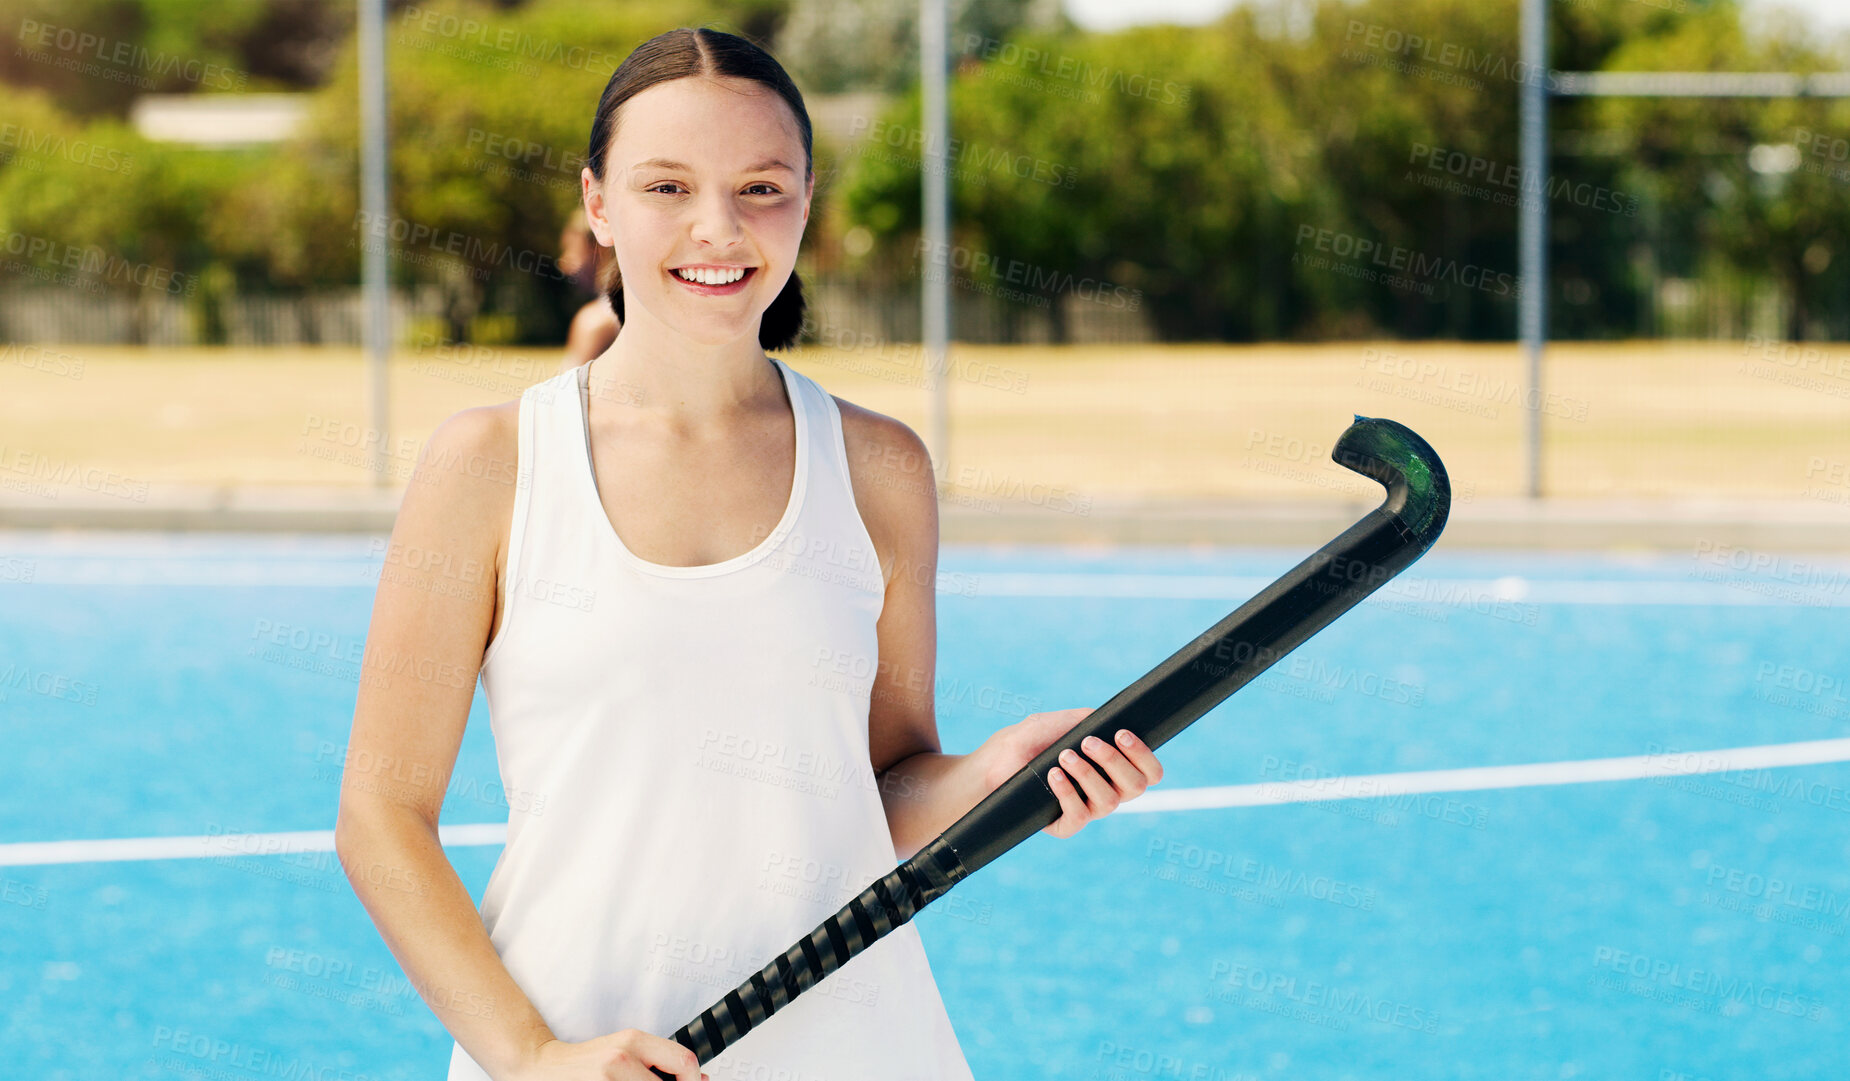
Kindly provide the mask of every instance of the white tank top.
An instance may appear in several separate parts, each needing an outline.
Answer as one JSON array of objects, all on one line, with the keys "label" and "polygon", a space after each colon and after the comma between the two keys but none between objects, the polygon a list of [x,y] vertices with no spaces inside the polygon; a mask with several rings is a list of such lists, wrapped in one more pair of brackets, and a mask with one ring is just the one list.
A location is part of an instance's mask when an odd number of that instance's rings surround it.
[{"label": "white tank top", "polygon": [[[685,568],[653,564],[630,552],[610,524],[595,485],[576,369],[527,388],[519,406],[517,485],[508,544],[505,616],[480,673],[509,811],[507,842],[486,885],[479,912],[502,962],[559,1039],[577,1042],[631,1027],[671,1039],[674,1032],[789,947],[899,862],[870,765],[868,715],[884,589],[878,556],[853,499],[839,409],[816,382],[772,358],[794,410],[796,457],[792,489],[783,517],[756,548],[720,563]],[[715,1081],[946,1081],[971,1078],[914,926],[903,925],[703,1066]],[[449,1081],[481,1081],[489,1076],[454,1044]]]}]

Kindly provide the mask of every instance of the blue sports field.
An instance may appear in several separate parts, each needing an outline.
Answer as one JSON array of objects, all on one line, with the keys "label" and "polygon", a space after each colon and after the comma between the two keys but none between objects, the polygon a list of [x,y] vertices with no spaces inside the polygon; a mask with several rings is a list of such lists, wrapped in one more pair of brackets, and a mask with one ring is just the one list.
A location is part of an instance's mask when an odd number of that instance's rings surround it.
[{"label": "blue sports field", "polygon": [[[1160,795],[1221,786],[1292,785],[1339,775],[1461,770],[1840,739],[1850,734],[1850,564],[1825,558],[1754,560],[1719,550],[1649,555],[1450,551],[1437,550],[1159,751],[1168,775],[1146,798],[1066,841],[1040,834],[923,913],[917,921],[961,1043],[979,1079],[1629,1079],[1818,1078],[1839,1073],[1850,1038],[1850,765],[1837,762],[1612,781],[1453,790],[1274,805],[1139,809]],[[376,537],[0,533],[0,1077],[23,1079],[229,1078],[423,1079],[443,1076],[450,1040],[409,986],[325,848],[277,855],[278,835],[330,830],[382,540]],[[1303,550],[946,548],[940,569],[938,709],[945,750],[961,752],[1027,712],[1098,705],[1303,557]],[[506,821],[480,692],[443,817],[447,825]],[[473,835],[448,851],[478,899],[499,848]],[[169,855],[146,838],[207,838]]]}]

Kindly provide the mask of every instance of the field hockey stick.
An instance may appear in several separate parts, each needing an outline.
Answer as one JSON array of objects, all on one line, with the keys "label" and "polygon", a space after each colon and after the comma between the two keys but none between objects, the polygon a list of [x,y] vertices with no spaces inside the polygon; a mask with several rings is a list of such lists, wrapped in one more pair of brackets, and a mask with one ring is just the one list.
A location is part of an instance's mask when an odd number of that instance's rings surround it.
[{"label": "field hockey stick", "polygon": [[1396,421],[1358,416],[1335,444],[1331,456],[1338,464],[1380,482],[1388,491],[1384,503],[1085,718],[914,855],[673,1035],[674,1041],[694,1051],[703,1065],[877,940],[901,926],[959,882],[1058,819],[1063,810],[1045,778],[1062,752],[1095,735],[1109,744],[1117,729],[1129,729],[1153,750],[1162,745],[1419,558],[1437,541],[1450,513],[1450,486],[1442,463],[1424,439]]}]

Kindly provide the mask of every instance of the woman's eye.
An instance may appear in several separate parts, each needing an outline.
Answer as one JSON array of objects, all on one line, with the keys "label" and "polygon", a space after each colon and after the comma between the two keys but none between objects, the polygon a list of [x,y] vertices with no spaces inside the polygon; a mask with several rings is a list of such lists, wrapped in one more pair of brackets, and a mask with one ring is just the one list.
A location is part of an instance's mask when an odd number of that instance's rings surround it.
[{"label": "woman's eye", "polygon": [[[678,194],[683,187],[676,182],[661,182],[646,188],[649,193]],[[756,195],[777,195],[782,193],[772,185],[765,183],[759,183],[747,186],[746,193]]]}]

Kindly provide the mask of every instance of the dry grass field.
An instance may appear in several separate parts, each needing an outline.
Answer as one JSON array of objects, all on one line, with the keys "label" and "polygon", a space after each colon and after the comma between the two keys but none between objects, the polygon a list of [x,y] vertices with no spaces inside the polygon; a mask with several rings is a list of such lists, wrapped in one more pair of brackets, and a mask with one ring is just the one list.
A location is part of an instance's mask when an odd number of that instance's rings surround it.
[{"label": "dry grass field", "polygon": [[[1329,462],[1329,446],[1355,413],[1391,417],[1421,432],[1444,456],[1461,499],[1521,494],[1525,396],[1521,356],[1515,346],[1444,343],[1341,343],[1316,345],[958,346],[953,349],[950,496],[969,502],[1069,504],[1087,499],[1219,497],[1278,499],[1373,498],[1374,486]],[[359,349],[156,349],[12,344],[0,347],[0,478],[100,470],[152,484],[368,486],[364,361]],[[1559,345],[1550,350],[1544,380],[1544,491],[1557,496],[1721,496],[1850,500],[1850,346],[1808,349],[1709,342]],[[557,370],[556,351],[463,346],[394,357],[386,482],[402,486],[424,437],[452,411],[508,399]],[[874,350],[799,350],[789,361],[835,394],[929,431],[917,346],[889,345]]]}]

